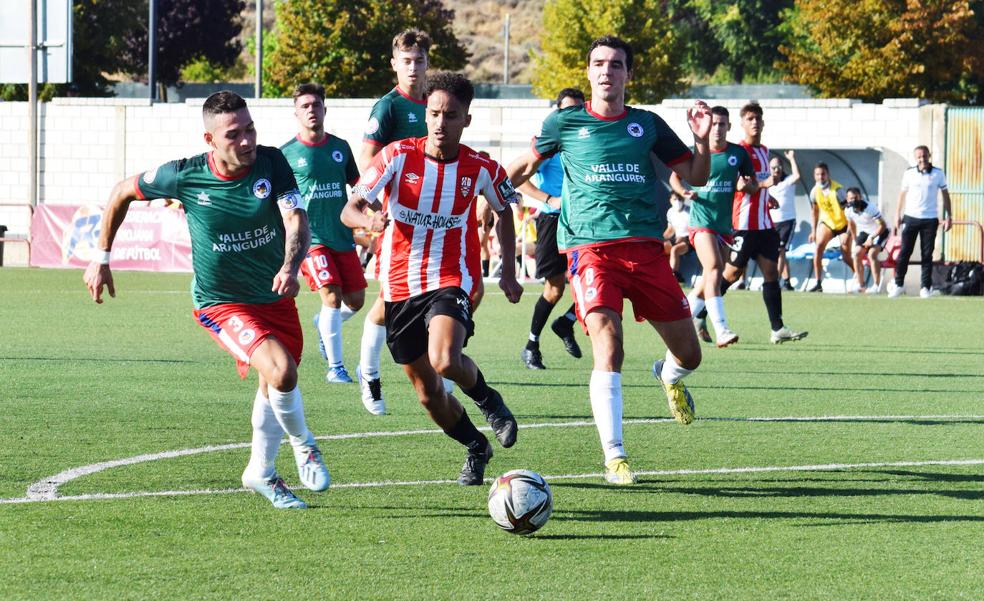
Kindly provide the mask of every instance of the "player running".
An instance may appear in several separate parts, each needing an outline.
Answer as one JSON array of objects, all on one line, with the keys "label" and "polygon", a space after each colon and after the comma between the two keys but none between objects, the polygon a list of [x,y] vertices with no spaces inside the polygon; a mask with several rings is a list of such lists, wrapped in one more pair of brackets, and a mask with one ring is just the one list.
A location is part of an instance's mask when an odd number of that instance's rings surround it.
[{"label": "player running", "polygon": [[[482,485],[485,468],[494,451],[486,438],[473,424],[457,399],[445,390],[440,377],[451,378],[478,405],[504,448],[516,443],[517,423],[497,391],[488,386],[479,367],[461,351],[474,330],[471,295],[482,276],[475,204],[477,194],[482,194],[499,215],[498,234],[503,248],[514,248],[515,236],[509,203],[517,202],[518,196],[501,166],[460,143],[461,134],[471,120],[468,110],[475,93],[469,81],[459,74],[440,73],[430,79],[427,90],[426,119],[428,136],[392,142],[375,156],[341,215],[345,224],[383,233],[378,262],[382,297],[385,303],[386,342],[395,361],[402,365],[429,417],[451,437],[469,450],[459,478],[460,485]],[[505,260],[499,284],[510,302],[517,303],[523,291],[515,278],[515,264]],[[363,212],[367,207],[377,211],[370,216]]]},{"label": "player running", "polygon": [[259,385],[253,404],[251,458],[241,478],[244,486],[266,497],[277,508],[306,508],[306,504],[294,495],[275,471],[275,461],[284,431],[289,435],[302,485],[317,492],[327,489],[331,480],[313,435],[306,425],[297,372],[304,343],[294,299],[299,290],[297,274],[310,242],[307,215],[290,167],[279,149],[256,145],[256,131],[245,101],[233,92],[223,91],[208,96],[202,107],[206,141],[211,151],[194,157],[168,162],[156,169],[123,180],[114,187],[105,210],[98,246],[102,254],[87,267],[84,279],[92,299],[101,304],[103,287],[116,296],[109,264],[111,245],[132,201],[172,197],[182,202],[187,216],[193,252],[195,318],[224,349],[235,357],[242,379],[252,365],[259,374]]},{"label": "player running", "polygon": [[[305,82],[294,89],[294,112],[299,125],[298,135],[282,146],[281,150],[291,166],[306,204],[313,242],[300,268],[311,290],[319,293],[323,305],[315,318],[328,366],[325,379],[329,383],[352,383],[344,364],[342,348],[342,324],[363,306],[367,284],[357,252],[352,230],[340,222],[340,214],[347,200],[346,184],[354,185],[360,176],[348,142],[324,131],[325,108],[323,86]],[[367,410],[375,412],[375,405],[368,403]]]},{"label": "player running", "polygon": [[690,190],[676,173],[671,174],[670,181],[673,191],[692,202],[689,231],[691,243],[703,268],[702,276],[688,297],[695,325],[702,338],[710,339],[700,314],[706,309],[716,332],[716,347],[723,348],[738,342],[739,336],[729,328],[724,308],[721,285],[727,246],[733,243],[732,208],[736,190],[757,190],[752,163],[747,152],[740,146],[727,141],[726,137],[730,127],[729,111],[721,105],[711,108],[712,123],[710,137],[710,172],[705,185]]},{"label": "player running", "polygon": [[637,321],[649,321],[668,347],[665,360],[655,361],[653,373],[664,386],[671,410],[678,421],[687,425],[695,418],[692,398],[681,380],[699,365],[702,353],[691,323],[688,303],[670,270],[662,242],[668,205],[664,186],[659,185],[651,157],[654,153],[678,175],[696,184],[704,184],[708,171],[708,135],[712,124],[707,105],[699,102],[687,112],[689,125],[694,134],[696,154],[692,154],[661,118],[650,112],[625,105],[625,87],[632,75],[633,48],[612,35],[594,40],[588,51],[587,77],[591,85],[592,100],[584,106],[555,111],[545,119],[531,149],[511,164],[508,170],[517,186],[529,179],[546,159],[559,152],[566,176],[558,232],[558,248],[567,255],[577,314],[592,343],[594,364],[589,386],[592,411],[605,453],[605,480],[617,484],[631,484],[637,481],[628,464],[622,436],[622,311],[624,299],[631,299]]},{"label": "player running", "polygon": [[[528,369],[545,369],[539,346],[539,338],[555,305],[562,299],[565,290],[566,258],[557,250],[557,229],[563,185],[563,170],[559,154],[555,154],[543,163],[538,170],[539,186],[528,181],[516,188],[528,198],[524,203],[537,209],[536,224],[537,238],[535,252],[536,278],[544,280],[544,289],[535,306],[531,322],[529,338],[521,354],[521,360]],[[575,358],[582,358],[582,352],[574,336],[573,327],[576,318],[573,305],[551,324],[551,328],[563,342],[567,352]],[[583,91],[572,88],[565,88],[559,92],[556,103],[558,111],[574,106],[582,106],[585,101]]]}]

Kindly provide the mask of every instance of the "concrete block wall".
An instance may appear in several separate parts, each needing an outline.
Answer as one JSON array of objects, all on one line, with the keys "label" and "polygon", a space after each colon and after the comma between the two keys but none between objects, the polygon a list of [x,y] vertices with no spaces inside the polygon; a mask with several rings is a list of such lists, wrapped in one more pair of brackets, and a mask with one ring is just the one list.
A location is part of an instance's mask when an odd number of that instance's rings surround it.
[{"label": "concrete block wall", "polygon": [[[67,204],[103,202],[115,181],[173,159],[205,152],[200,114],[201,99],[191,99],[184,103],[151,104],[145,99],[59,98],[40,107],[40,202]],[[914,145],[929,144],[938,164],[943,164],[943,107],[909,99],[891,99],[876,105],[849,99],[778,99],[761,101],[767,122],[763,141],[774,149],[875,148],[883,151],[881,198],[891,201],[892,212],[902,172],[908,166]],[[506,163],[525,151],[550,108],[545,100],[476,100],[472,107],[472,125],[465,130],[464,143],[488,151],[495,158]],[[16,232],[27,232],[26,210],[1,205],[28,201],[27,104],[20,102],[0,103],[0,221]],[[260,144],[280,146],[297,132],[290,99],[247,100],[257,126]],[[372,105],[372,99],[329,99],[326,129],[349,142],[356,154],[361,144],[362,131]],[[661,115],[684,141],[692,140],[685,118],[690,100],[668,100],[661,105],[645,107]],[[741,138],[736,115],[746,99],[714,100],[730,109],[733,115],[732,140]],[[800,165],[806,179],[811,180],[807,165]]]}]

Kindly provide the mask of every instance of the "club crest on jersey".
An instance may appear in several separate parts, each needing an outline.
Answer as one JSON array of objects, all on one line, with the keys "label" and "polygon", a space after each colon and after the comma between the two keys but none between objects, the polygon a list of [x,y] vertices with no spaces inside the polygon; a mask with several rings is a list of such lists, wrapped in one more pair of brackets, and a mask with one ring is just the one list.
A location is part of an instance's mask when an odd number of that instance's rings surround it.
[{"label": "club crest on jersey", "polygon": [[252,188],[254,196],[259,199],[265,199],[269,197],[271,192],[271,184],[269,180],[265,178],[261,178],[255,181]]},{"label": "club crest on jersey", "polygon": [[343,153],[339,150],[335,150],[332,154],[332,158],[338,163],[339,163],[343,162],[344,158],[344,157]]},{"label": "club crest on jersey", "polygon": [[469,196],[473,183],[472,178],[465,176],[460,179],[460,187],[461,195],[465,197]]},{"label": "club crest on jersey", "polygon": [[375,134],[379,129],[379,122],[377,118],[373,117],[368,121],[366,128],[365,134],[370,135]]},{"label": "club crest on jersey", "polygon": [[256,335],[255,331],[252,329],[243,329],[239,334],[238,338],[239,344],[244,346],[248,345],[255,339]]},{"label": "club crest on jersey", "polygon": [[308,163],[305,157],[300,157],[297,162],[297,166],[300,167],[305,167],[309,164]]},{"label": "club crest on jersey", "polygon": [[407,183],[412,184],[416,184],[420,180],[420,176],[411,172],[405,173],[405,179]]},{"label": "club crest on jersey", "polygon": [[156,179],[158,169],[156,167],[155,169],[145,172],[142,179],[145,183],[150,184]]},{"label": "club crest on jersey", "polygon": [[578,131],[578,138],[581,139],[585,139],[589,137],[590,137],[590,131],[585,127],[581,127]]},{"label": "club crest on jersey", "polygon": [[627,128],[627,132],[632,136],[636,138],[642,137],[644,133],[643,127],[639,123],[633,122],[628,124]]},{"label": "club crest on jersey", "polygon": [[730,166],[736,166],[738,163],[738,158],[733,155],[728,157],[727,161]]}]

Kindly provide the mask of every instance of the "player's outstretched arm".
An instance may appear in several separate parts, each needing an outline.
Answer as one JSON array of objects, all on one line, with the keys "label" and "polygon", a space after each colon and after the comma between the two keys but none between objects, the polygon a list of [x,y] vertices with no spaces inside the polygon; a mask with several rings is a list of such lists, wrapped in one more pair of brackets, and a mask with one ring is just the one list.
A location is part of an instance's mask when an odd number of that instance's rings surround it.
[{"label": "player's outstretched arm", "polygon": [[138,199],[136,188],[136,176],[132,176],[117,183],[112,190],[102,217],[102,224],[95,257],[86,268],[83,279],[92,299],[97,303],[103,303],[102,295],[103,287],[107,288],[110,296],[115,298],[115,288],[109,264],[110,252],[115,237],[127,213],[130,202]]},{"label": "player's outstretched arm", "polygon": [[301,264],[305,257],[310,245],[311,237],[306,210],[291,209],[282,211],[285,230],[285,254],[284,263],[279,272],[274,276],[272,290],[283,296],[295,296],[300,292],[300,287],[297,277]]},{"label": "player's outstretched arm", "polygon": [[705,185],[709,176],[710,164],[709,136],[712,118],[709,105],[702,101],[698,101],[688,110],[687,117],[688,123],[694,136],[694,152],[689,160],[677,163],[672,166],[672,170],[693,186],[701,186]]},{"label": "player's outstretched arm", "polygon": [[546,159],[542,157],[538,157],[531,149],[510,163],[506,170],[507,173],[513,186],[519,189],[535,174],[540,166]]},{"label": "player's outstretched arm", "polygon": [[[497,213],[496,231],[502,253],[510,255],[515,251],[515,231],[511,208],[508,204],[505,208]],[[515,262],[511,256],[503,256],[501,261],[502,269],[499,284],[509,302],[518,303],[523,293],[523,289],[516,279],[515,268]]]}]

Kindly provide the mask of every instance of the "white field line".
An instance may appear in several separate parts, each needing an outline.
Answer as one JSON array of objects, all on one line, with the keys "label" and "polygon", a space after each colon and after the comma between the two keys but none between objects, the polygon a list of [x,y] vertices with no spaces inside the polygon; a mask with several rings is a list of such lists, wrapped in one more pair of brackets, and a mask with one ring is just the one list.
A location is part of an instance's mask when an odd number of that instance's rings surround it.
[{"label": "white field line", "polygon": [[[147,454],[71,468],[53,476],[37,481],[29,486],[25,498],[0,498],[0,504],[20,503],[59,500],[85,500],[197,494],[218,494],[243,491],[246,489],[201,490],[197,491],[167,491],[120,493],[99,493],[75,496],[60,496],[57,491],[60,486],[81,477],[122,466],[173,458],[220,451],[248,448],[251,443],[231,443]],[[895,415],[891,416],[814,416],[703,418],[702,421],[759,422],[809,422],[931,420],[984,419],[981,415]],[[743,470],[752,472],[769,471],[802,471],[808,468],[817,470],[846,469],[865,466],[867,464],[844,464],[845,467],[809,466],[746,468],[719,468],[730,471],[684,470],[672,471],[636,472],[640,475],[674,475],[717,473],[739,473]],[[317,440],[343,440],[379,437],[390,437],[444,433],[438,429],[416,429],[414,430],[366,432],[319,436]],[[403,486],[452,483],[452,480],[358,483],[336,485],[335,488],[386,486]],[[593,421],[583,420],[566,422],[523,424],[522,429],[585,427],[594,425]],[[665,418],[624,420],[625,425],[674,423],[672,419]],[[575,479],[596,477],[600,474],[550,476],[554,479]],[[487,426],[481,430],[490,431]],[[973,465],[976,460],[969,460]]]}]

